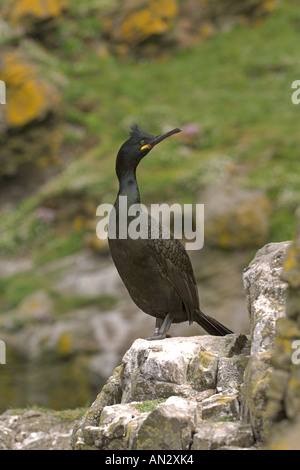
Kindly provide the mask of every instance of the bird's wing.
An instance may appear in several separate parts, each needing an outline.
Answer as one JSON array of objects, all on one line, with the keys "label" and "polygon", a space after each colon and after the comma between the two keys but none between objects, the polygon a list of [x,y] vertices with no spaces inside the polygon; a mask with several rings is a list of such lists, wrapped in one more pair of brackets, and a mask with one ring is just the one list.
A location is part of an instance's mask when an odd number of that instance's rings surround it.
[{"label": "bird's wing", "polygon": [[183,302],[189,322],[192,323],[195,309],[199,308],[199,301],[198,292],[190,259],[184,247],[178,240],[173,238],[164,239],[160,238],[154,239],[148,238],[148,244],[153,250],[157,259],[161,275],[172,284]]}]

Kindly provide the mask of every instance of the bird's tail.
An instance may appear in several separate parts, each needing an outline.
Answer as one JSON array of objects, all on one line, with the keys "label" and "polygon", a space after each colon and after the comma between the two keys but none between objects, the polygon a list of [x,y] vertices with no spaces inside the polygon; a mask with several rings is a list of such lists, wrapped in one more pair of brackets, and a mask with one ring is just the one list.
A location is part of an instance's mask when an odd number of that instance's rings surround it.
[{"label": "bird's tail", "polygon": [[200,311],[196,310],[194,315],[194,319],[202,328],[206,330],[209,334],[217,336],[225,336],[225,335],[233,333],[232,331],[215,319],[207,315]]}]

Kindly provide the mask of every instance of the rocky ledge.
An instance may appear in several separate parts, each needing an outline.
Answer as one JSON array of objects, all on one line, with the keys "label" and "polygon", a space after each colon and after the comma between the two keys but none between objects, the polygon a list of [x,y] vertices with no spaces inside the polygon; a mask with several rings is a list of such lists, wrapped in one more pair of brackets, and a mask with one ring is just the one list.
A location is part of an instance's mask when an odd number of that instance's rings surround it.
[{"label": "rocky ledge", "polygon": [[262,446],[267,438],[270,421],[268,414],[268,392],[272,371],[271,356],[276,344],[277,332],[276,325],[278,319],[285,316],[286,292],[289,284],[282,279],[282,270],[291,242],[269,244],[260,250],[243,274],[252,335],[232,334],[225,337],[204,336],[171,338],[150,342],[140,339],[136,340],[124,356],[122,363],[114,372],[91,407],[74,428],[71,443],[72,449],[131,450],[148,450],[255,449]]},{"label": "rocky ledge", "polygon": [[241,423],[241,388],[244,370],[247,363],[250,343],[245,336],[236,334],[221,338],[206,336],[183,338],[168,338],[162,341],[136,340],[125,355],[121,366],[115,369],[114,373],[88,412],[78,424],[73,436],[72,445],[74,449],[85,449],[89,448],[108,449],[169,450],[182,449],[207,449],[222,446],[251,446],[254,442],[251,426]]}]

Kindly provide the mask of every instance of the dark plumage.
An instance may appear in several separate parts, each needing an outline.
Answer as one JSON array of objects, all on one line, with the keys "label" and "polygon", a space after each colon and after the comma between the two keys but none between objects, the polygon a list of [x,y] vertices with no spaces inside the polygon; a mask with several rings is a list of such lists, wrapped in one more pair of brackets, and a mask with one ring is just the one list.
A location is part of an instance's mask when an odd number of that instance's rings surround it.
[{"label": "dark plumage", "polygon": [[[119,238],[118,228],[115,240],[110,235],[114,220],[109,221],[109,244],[113,260],[120,275],[132,299],[141,310],[157,319],[154,335],[147,339],[164,339],[172,323],[182,322],[188,320],[191,324],[194,320],[205,329],[209,334],[222,336],[233,332],[216,320],[200,311],[198,292],[190,259],[183,245],[171,234],[168,239],[162,238],[162,233],[164,229],[158,221],[145,212],[142,217],[143,223],[148,224],[149,237],[145,239]],[[119,210],[119,196],[127,196],[128,208],[133,204],[140,204],[140,196],[136,178],[136,168],[142,158],[146,156],[153,147],[167,137],[181,131],[178,128],[167,133],[157,136],[149,134],[134,126],[131,131],[130,137],[121,147],[118,153],[116,163],[116,171],[119,181],[119,190],[115,204],[117,228],[120,215]],[[151,226],[157,227],[159,238],[151,238]],[[128,217],[128,225],[134,217]]]}]

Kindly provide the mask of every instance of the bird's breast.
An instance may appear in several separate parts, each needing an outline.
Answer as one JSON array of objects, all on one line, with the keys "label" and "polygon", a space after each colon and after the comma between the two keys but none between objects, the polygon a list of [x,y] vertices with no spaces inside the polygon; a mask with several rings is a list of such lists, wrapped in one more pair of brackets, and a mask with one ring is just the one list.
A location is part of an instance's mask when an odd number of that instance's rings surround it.
[{"label": "bird's breast", "polygon": [[153,251],[148,245],[146,240],[119,240],[109,240],[109,244],[113,260],[118,272],[126,287],[132,299],[140,309],[149,314],[157,317],[161,316],[163,318],[169,306],[169,301],[174,293],[173,287],[161,275],[158,264],[153,256]]}]

